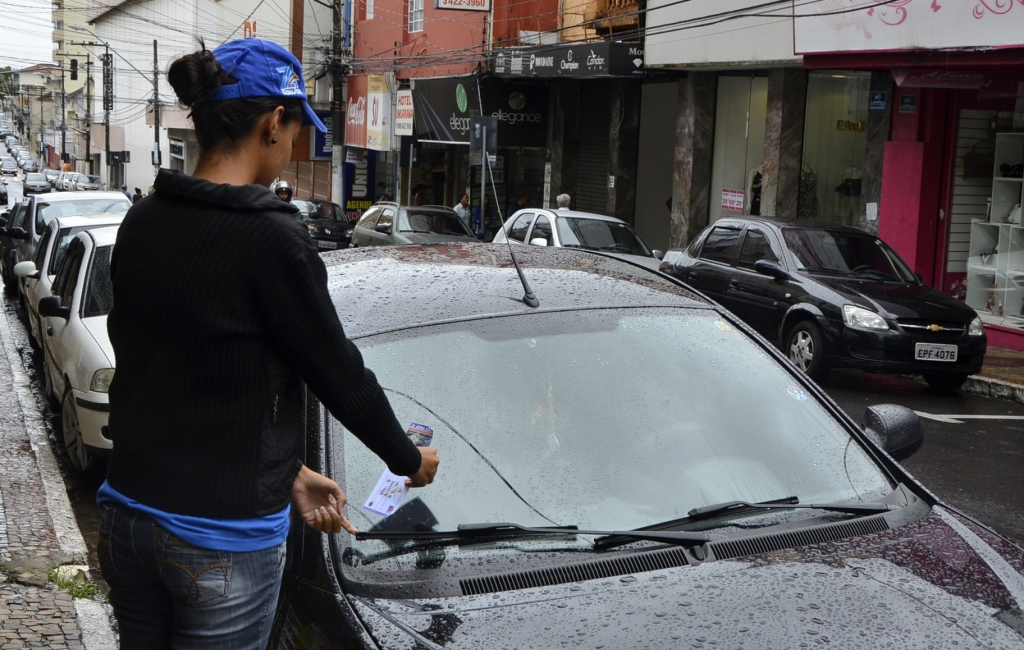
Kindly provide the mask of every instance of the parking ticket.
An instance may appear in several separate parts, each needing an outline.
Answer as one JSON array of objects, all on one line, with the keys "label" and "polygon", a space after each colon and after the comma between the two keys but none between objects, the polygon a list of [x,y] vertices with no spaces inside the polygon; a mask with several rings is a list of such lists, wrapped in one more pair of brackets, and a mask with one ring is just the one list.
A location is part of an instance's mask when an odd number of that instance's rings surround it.
[{"label": "parking ticket", "polygon": [[[394,513],[402,503],[409,489],[405,484],[406,477],[396,475],[387,470],[385,470],[362,508],[377,515],[386,517]],[[432,427],[412,422],[407,429],[407,434],[417,447],[426,447],[431,445],[433,434]]]}]

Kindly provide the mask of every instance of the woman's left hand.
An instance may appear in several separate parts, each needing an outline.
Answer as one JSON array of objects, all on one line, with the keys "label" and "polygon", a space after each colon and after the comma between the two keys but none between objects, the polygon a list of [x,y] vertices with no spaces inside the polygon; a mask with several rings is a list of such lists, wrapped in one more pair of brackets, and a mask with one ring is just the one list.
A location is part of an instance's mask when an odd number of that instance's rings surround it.
[{"label": "woman's left hand", "polygon": [[307,526],[317,532],[338,533],[343,529],[355,535],[357,530],[342,513],[346,501],[346,497],[336,482],[304,466],[294,480],[291,496],[292,503]]}]

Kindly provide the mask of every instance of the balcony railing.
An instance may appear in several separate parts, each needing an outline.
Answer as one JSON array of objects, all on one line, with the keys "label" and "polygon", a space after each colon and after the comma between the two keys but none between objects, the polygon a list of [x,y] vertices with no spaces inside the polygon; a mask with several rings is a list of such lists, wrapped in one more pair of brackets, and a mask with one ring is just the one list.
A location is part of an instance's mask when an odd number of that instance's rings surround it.
[{"label": "balcony railing", "polygon": [[612,34],[619,32],[636,29],[639,27],[640,6],[638,0],[599,0],[590,4],[587,19],[593,29],[600,34]]}]

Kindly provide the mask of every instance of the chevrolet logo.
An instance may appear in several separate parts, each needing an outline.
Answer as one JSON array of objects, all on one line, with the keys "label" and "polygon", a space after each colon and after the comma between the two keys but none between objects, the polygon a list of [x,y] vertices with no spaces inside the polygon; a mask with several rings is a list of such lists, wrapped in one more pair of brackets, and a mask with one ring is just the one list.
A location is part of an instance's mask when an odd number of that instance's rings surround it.
[{"label": "chevrolet logo", "polygon": [[935,332],[940,332],[944,330],[945,329],[941,326],[937,324],[932,324],[927,327],[928,331]]}]

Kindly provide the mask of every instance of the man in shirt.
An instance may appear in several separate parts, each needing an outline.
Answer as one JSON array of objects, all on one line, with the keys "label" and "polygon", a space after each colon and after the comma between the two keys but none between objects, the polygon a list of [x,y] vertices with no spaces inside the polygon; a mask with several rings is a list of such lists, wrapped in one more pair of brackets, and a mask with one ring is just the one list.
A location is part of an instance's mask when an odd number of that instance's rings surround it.
[{"label": "man in shirt", "polygon": [[570,205],[571,199],[570,195],[566,193],[561,193],[556,198],[557,205],[559,211],[566,211],[570,210]]},{"label": "man in shirt", "polygon": [[529,195],[525,192],[520,194],[518,198],[510,203],[506,215],[504,215],[506,219],[515,214],[515,212],[525,207],[529,200]]},{"label": "man in shirt", "polygon": [[457,215],[469,229],[471,223],[471,212],[469,206],[470,199],[468,193],[463,193],[461,196],[459,201],[453,208]]}]

